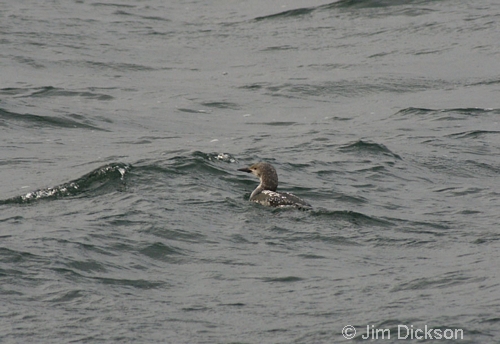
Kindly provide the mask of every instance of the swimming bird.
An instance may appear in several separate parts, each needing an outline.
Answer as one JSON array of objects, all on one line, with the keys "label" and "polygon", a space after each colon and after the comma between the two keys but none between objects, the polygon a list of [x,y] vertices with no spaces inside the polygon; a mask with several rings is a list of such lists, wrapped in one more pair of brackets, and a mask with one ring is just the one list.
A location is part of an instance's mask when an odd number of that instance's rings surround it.
[{"label": "swimming bird", "polygon": [[257,187],[251,194],[250,201],[258,203],[266,206],[277,207],[294,207],[302,209],[311,209],[312,206],[300,198],[290,193],[282,192],[277,192],[278,180],[278,176],[276,170],[270,163],[260,162],[254,164],[247,168],[237,169],[241,171],[254,174],[256,176],[260,179],[260,183]]}]

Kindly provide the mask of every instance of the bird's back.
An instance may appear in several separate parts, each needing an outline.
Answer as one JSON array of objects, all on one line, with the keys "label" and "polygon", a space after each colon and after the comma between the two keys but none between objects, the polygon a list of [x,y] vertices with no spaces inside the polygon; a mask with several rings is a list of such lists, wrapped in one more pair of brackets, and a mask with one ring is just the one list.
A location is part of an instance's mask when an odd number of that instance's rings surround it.
[{"label": "bird's back", "polygon": [[264,190],[251,198],[250,201],[256,202],[266,206],[277,207],[294,207],[299,208],[308,209],[312,208],[312,206],[300,198],[290,193],[282,192],[277,192],[268,190]]}]

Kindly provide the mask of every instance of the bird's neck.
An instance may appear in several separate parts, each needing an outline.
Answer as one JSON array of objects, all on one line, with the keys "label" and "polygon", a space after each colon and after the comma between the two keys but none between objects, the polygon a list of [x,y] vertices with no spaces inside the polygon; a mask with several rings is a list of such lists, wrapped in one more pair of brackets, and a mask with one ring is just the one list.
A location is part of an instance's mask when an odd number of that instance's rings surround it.
[{"label": "bird's neck", "polygon": [[262,185],[262,183],[257,186],[257,187],[252,193],[250,197],[250,199],[252,199],[257,195],[261,193],[264,189]]}]

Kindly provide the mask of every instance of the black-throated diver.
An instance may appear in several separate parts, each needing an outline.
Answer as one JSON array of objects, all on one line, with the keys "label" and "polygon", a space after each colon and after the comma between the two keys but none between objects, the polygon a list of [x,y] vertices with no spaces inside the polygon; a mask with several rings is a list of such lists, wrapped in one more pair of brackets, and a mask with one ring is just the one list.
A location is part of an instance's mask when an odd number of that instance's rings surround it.
[{"label": "black-throated diver", "polygon": [[241,171],[254,174],[256,176],[260,179],[260,183],[250,196],[250,201],[262,204],[262,205],[276,207],[295,207],[305,209],[311,209],[312,206],[300,198],[290,193],[282,192],[277,192],[278,180],[278,176],[276,170],[270,163],[260,162],[249,166],[251,167],[238,169],[238,171]]}]

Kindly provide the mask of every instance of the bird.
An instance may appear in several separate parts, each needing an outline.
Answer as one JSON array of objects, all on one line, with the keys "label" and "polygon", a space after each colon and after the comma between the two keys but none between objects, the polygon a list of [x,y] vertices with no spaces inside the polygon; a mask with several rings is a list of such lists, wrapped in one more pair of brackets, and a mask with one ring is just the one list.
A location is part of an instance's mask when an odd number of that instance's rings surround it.
[{"label": "bird", "polygon": [[278,186],[278,176],[275,168],[271,164],[264,162],[258,162],[248,167],[238,169],[238,171],[251,173],[260,179],[260,183],[257,187],[251,194],[249,199],[251,202],[255,202],[265,206],[274,207],[293,207],[301,209],[312,209],[311,205],[302,199],[290,193],[276,191]]}]

